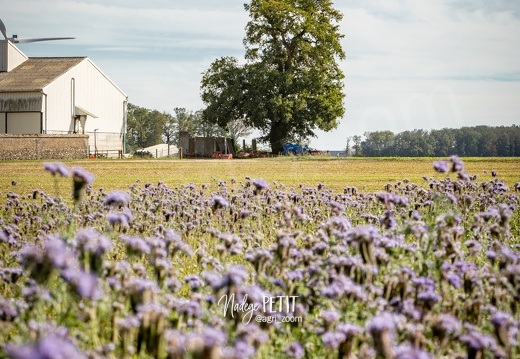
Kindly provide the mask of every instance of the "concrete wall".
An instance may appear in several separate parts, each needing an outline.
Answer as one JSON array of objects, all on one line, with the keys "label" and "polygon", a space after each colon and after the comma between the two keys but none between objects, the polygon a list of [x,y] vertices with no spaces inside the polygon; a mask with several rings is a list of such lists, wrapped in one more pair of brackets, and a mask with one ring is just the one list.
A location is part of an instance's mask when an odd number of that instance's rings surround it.
[{"label": "concrete wall", "polygon": [[48,135],[42,134],[36,135],[18,134],[0,134],[0,160],[44,159],[75,159],[88,158],[88,135]]}]

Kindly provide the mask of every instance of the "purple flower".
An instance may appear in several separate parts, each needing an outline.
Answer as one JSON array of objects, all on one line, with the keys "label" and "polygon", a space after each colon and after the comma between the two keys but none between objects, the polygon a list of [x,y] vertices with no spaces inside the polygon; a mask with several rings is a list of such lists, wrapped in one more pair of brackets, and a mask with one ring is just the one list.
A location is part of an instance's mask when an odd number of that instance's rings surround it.
[{"label": "purple flower", "polygon": [[295,341],[290,344],[284,347],[283,351],[287,356],[291,358],[300,359],[304,357],[305,355],[305,351],[301,344],[299,342]]},{"label": "purple flower", "polygon": [[256,179],[251,182],[255,188],[256,192],[254,193],[256,193],[265,189],[268,189],[269,187],[269,183],[263,179]]},{"label": "purple flower", "polygon": [[464,164],[463,162],[458,156],[454,155],[450,157],[450,161],[452,162],[452,167],[451,171],[454,172],[459,172],[463,170]]},{"label": "purple flower", "polygon": [[60,269],[66,267],[71,260],[72,256],[71,252],[67,249],[64,242],[61,238],[55,237],[50,237],[45,240],[45,255],[48,261],[56,268]]},{"label": "purple flower", "polygon": [[127,192],[123,191],[113,191],[106,196],[105,200],[105,204],[110,206],[110,205],[122,207],[120,206],[126,206],[130,201],[130,196]]},{"label": "purple flower", "polygon": [[436,171],[441,173],[445,173],[448,172],[449,166],[448,162],[446,161],[435,161],[434,163],[433,161],[433,166]]},{"label": "purple flower", "polygon": [[92,254],[98,256],[102,255],[113,247],[113,243],[106,236],[95,229],[90,227],[79,229],[75,234],[78,245],[81,250]]},{"label": "purple flower", "polygon": [[84,169],[80,167],[75,167],[72,172],[74,179],[75,182],[77,182],[85,184],[85,185],[93,183],[95,179],[94,175],[93,175]]},{"label": "purple flower", "polygon": [[233,265],[229,267],[228,272],[226,275],[231,285],[241,285],[249,276],[249,274],[247,270],[243,266],[239,265]]},{"label": "purple flower", "polygon": [[73,170],[73,197],[76,204],[82,199],[88,185],[90,185],[94,180],[94,176],[90,173],[82,168],[76,166]]},{"label": "purple flower", "polygon": [[96,276],[92,274],[81,271],[77,271],[73,269],[67,269],[63,270],[61,274],[65,281],[69,283],[79,296],[83,298],[95,300],[100,298],[102,296],[102,292],[99,286],[98,280]]},{"label": "purple flower", "polygon": [[[16,283],[18,280],[23,274],[23,269],[19,267],[15,268],[8,268],[0,269],[0,278],[1,278],[7,282],[12,283]],[[0,265],[1,267],[2,263],[0,260]]]},{"label": "purple flower", "polygon": [[353,337],[361,333],[363,329],[359,326],[351,323],[342,323],[337,325],[337,331],[343,333],[347,337]]},{"label": "purple flower", "polygon": [[469,348],[479,351],[488,348],[493,348],[497,345],[494,339],[475,330],[471,330],[468,334],[460,336],[460,340],[464,343],[466,343]]},{"label": "purple flower", "polygon": [[433,291],[434,290],[427,290],[423,292],[420,292],[417,296],[417,301],[422,303],[429,309],[431,309],[435,303],[439,302],[441,298],[441,296]]},{"label": "purple flower", "polygon": [[11,321],[15,319],[18,315],[18,311],[16,307],[12,302],[5,299],[0,296],[0,321]]},{"label": "purple flower", "polygon": [[340,315],[336,310],[332,309],[326,309],[328,310],[323,310],[320,314],[320,316],[325,322],[327,324],[333,323],[339,319]]},{"label": "purple flower", "polygon": [[470,175],[463,171],[460,171],[457,176],[462,180],[469,181],[471,179]]},{"label": "purple flower", "polygon": [[54,163],[44,163],[44,169],[48,171],[54,176],[58,174],[63,177],[67,177],[71,174],[70,173],[69,169],[62,163],[58,162]]},{"label": "purple flower", "polygon": [[452,273],[450,273],[445,276],[447,280],[451,285],[457,289],[460,289],[462,285],[462,281],[459,275]]},{"label": "purple flower", "polygon": [[12,359],[49,359],[62,358],[75,359],[86,358],[83,354],[79,352],[77,348],[67,339],[57,335],[57,334],[52,333],[42,338],[33,346],[26,345],[18,346],[9,344],[5,347],[8,356]]},{"label": "purple flower", "polygon": [[459,331],[461,327],[461,323],[460,322],[457,318],[450,314],[449,314],[442,313],[437,316],[436,320],[435,325],[436,328],[444,333],[450,334],[451,335],[455,334]]},{"label": "purple flower", "polygon": [[127,208],[123,208],[125,209],[119,212],[111,212],[107,214],[107,221],[113,226],[118,225],[118,224],[123,227],[127,227],[129,223],[133,221],[134,217],[132,211]]},{"label": "purple flower", "polygon": [[504,312],[498,311],[497,311],[492,314],[490,319],[491,323],[497,326],[501,326],[505,324],[510,320],[512,319],[510,314]]},{"label": "purple flower", "polygon": [[212,327],[207,327],[203,332],[202,334],[204,341],[208,346],[212,347],[216,345],[223,345],[227,342],[226,334],[222,331]]},{"label": "purple flower", "polygon": [[229,202],[223,197],[218,195],[214,195],[211,200],[211,205],[214,211],[222,208],[226,208],[229,207]]},{"label": "purple flower", "polygon": [[402,344],[404,345],[399,345],[395,347],[395,358],[398,359],[431,359],[432,355],[425,351],[416,347],[412,346],[408,344]]},{"label": "purple flower", "polygon": [[381,314],[377,315],[372,318],[368,325],[368,330],[371,332],[394,331],[396,324],[394,316],[388,313],[384,312]]},{"label": "purple flower", "polygon": [[198,290],[198,289],[204,285],[204,282],[199,276],[195,275],[189,275],[184,278],[185,282],[189,284],[191,289],[194,291]]},{"label": "purple flower", "polygon": [[327,332],[322,335],[322,341],[325,346],[328,347],[335,349],[339,347],[340,344],[346,340],[346,336],[344,333],[338,332]]},{"label": "purple flower", "polygon": [[380,238],[380,233],[377,227],[370,225],[365,226],[358,226],[351,229],[348,236],[351,241],[358,242],[372,242],[375,240]]},{"label": "purple flower", "polygon": [[130,253],[141,255],[139,254],[149,254],[151,250],[150,247],[143,238],[137,236],[127,235],[126,235],[119,236],[123,243],[125,243]]},{"label": "purple flower", "polygon": [[243,359],[251,358],[256,352],[254,347],[253,347],[245,341],[243,340],[236,340],[234,344],[234,357],[237,358],[245,358]]}]

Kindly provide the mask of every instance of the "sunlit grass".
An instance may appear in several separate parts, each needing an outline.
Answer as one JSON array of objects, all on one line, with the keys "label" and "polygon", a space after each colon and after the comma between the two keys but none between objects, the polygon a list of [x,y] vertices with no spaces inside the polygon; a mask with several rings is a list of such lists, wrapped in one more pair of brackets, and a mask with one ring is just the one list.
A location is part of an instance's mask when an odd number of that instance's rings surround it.
[{"label": "sunlit grass", "polygon": [[[393,184],[406,178],[419,185],[427,185],[422,176],[442,178],[439,174],[434,172],[432,165],[433,158],[358,158],[340,159],[334,158],[326,160],[322,157],[282,157],[282,158],[234,160],[88,160],[63,162],[69,167],[80,166],[95,174],[94,188],[102,188],[106,190],[125,189],[137,180],[154,183],[161,181],[172,187],[193,182],[197,185],[204,183],[211,185],[214,180],[244,180],[246,176],[281,182],[288,186],[306,186],[313,187],[320,183],[326,183],[327,188],[340,192],[347,186],[354,186],[361,190],[370,191],[381,191],[387,183]],[[43,161],[21,161],[19,162],[0,162],[0,191],[6,193],[14,189],[11,181],[16,181],[16,192],[26,195],[36,189],[54,194],[54,183],[51,177],[43,168]],[[480,180],[491,180],[491,171],[495,170],[510,188],[520,179],[520,160],[516,158],[464,158],[466,171],[470,174],[477,174]],[[64,196],[70,193],[70,181],[66,179],[58,179],[60,195]]]}]

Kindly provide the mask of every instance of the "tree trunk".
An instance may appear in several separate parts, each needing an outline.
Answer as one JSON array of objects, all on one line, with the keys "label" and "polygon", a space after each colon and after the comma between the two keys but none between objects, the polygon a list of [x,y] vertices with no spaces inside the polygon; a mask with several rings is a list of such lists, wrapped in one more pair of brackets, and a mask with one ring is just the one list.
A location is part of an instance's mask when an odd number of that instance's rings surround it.
[{"label": "tree trunk", "polygon": [[283,123],[277,121],[273,121],[270,131],[269,136],[269,140],[271,148],[271,152],[274,154],[280,154],[283,150],[283,144],[287,142],[287,130],[284,128]]}]

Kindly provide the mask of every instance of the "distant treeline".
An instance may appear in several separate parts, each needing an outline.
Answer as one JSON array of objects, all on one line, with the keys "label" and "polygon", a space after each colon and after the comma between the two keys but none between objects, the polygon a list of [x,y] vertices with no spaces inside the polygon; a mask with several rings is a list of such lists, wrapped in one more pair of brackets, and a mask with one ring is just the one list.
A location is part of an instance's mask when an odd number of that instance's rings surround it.
[{"label": "distant treeline", "polygon": [[400,156],[404,157],[449,156],[455,154],[460,156],[481,157],[499,157],[520,156],[520,126],[515,125],[508,127],[491,127],[487,126],[463,127],[459,129],[423,130],[406,131],[396,134],[390,131],[367,132],[363,136],[354,136],[348,138],[346,151],[348,156]]}]

